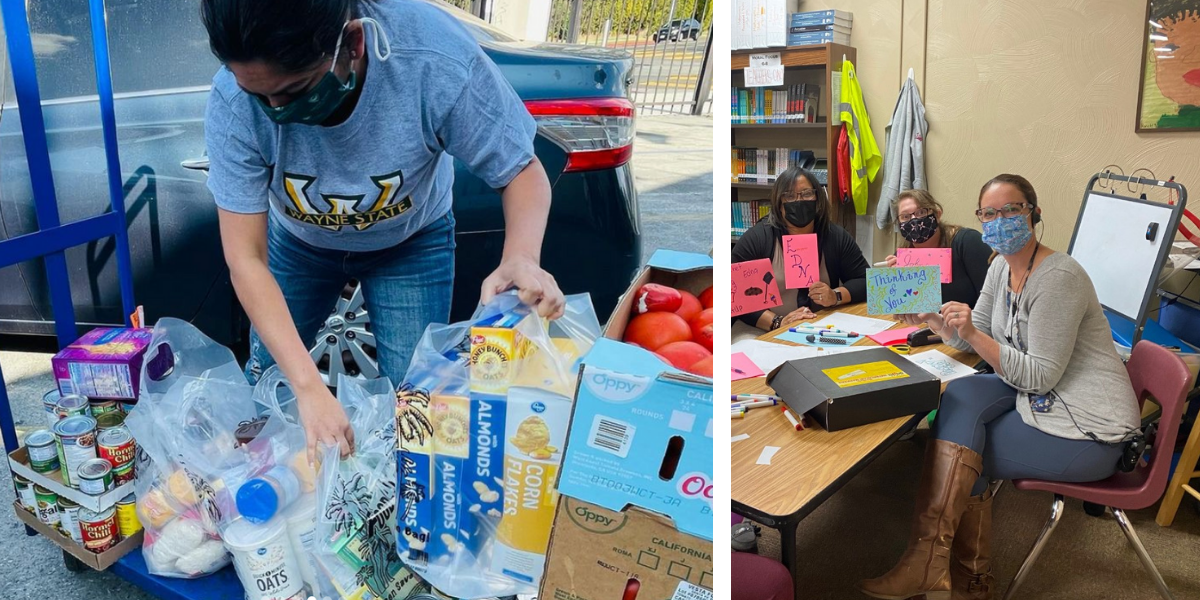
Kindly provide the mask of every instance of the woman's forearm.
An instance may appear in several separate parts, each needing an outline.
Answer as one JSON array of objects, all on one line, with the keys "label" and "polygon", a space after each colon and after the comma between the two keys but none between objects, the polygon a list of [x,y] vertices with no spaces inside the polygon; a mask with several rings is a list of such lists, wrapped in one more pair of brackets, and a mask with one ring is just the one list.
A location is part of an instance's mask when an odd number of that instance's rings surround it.
[{"label": "woman's forearm", "polygon": [[296,391],[311,389],[324,385],[316,366],[295,327],[281,290],[264,261],[257,258],[248,258],[230,265],[231,279],[240,302],[255,327],[256,332]]},{"label": "woman's forearm", "polygon": [[767,332],[772,331],[772,327],[773,321],[776,316],[771,310],[766,310],[762,312],[757,321],[756,326],[760,329]]},{"label": "woman's forearm", "polygon": [[551,190],[547,175],[540,161],[535,157],[510,183],[502,192],[502,200],[505,223],[505,236],[502,260],[518,256],[524,256],[540,264],[540,255],[551,203]]},{"label": "woman's forearm", "polygon": [[969,338],[962,340],[970,345],[973,350],[990,365],[991,365],[997,374],[1004,375],[1004,372],[1001,366],[1000,353],[1000,346],[994,339],[975,328]]}]

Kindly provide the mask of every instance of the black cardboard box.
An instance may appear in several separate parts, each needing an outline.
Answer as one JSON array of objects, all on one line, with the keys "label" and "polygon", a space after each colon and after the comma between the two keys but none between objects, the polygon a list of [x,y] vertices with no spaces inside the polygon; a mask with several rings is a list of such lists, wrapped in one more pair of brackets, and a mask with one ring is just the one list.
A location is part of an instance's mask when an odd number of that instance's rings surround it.
[{"label": "black cardboard box", "polygon": [[829,431],[835,431],[909,415],[924,413],[937,409],[940,401],[940,380],[903,356],[883,347],[860,351],[796,360],[785,363],[771,373],[768,382],[780,398],[797,414],[807,414]]}]

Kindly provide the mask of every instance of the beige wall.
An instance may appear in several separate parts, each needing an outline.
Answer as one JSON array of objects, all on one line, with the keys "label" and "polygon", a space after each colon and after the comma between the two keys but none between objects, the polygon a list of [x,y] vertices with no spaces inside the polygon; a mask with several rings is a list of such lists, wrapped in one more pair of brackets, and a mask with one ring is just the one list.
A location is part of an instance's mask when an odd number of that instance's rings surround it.
[{"label": "beige wall", "polygon": [[[996,173],[1011,172],[1028,177],[1038,191],[1045,222],[1043,241],[1055,249],[1066,250],[1088,178],[1112,162],[1126,170],[1146,166],[1162,179],[1174,175],[1200,199],[1200,133],[1134,133],[1145,8],[1145,0],[1090,0],[1081,3],[1056,0],[824,0],[802,2],[802,10],[836,8],[854,13],[852,43],[858,50],[858,71],[874,133],[881,148],[899,88],[910,66],[915,69],[930,127],[925,149],[930,191],[946,206],[946,220],[978,228],[973,214],[980,185]],[[880,260],[896,245],[891,232],[875,234],[874,260]],[[880,185],[872,185],[872,216]]]}]

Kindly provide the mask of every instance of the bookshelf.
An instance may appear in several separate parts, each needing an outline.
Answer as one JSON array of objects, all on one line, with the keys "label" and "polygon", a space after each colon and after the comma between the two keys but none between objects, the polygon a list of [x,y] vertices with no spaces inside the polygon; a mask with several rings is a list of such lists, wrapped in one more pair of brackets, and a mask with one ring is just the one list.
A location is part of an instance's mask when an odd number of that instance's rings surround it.
[{"label": "bookshelf", "polygon": [[[815,84],[821,87],[817,110],[817,123],[761,123],[749,124],[735,123],[731,125],[732,146],[737,147],[771,149],[782,148],[812,151],[819,161],[827,161],[828,181],[835,181],[837,172],[836,147],[840,126],[831,108],[834,104],[832,96],[835,74],[840,78],[840,68],[843,55],[858,67],[855,47],[829,43],[823,45],[733,51],[731,55],[731,83],[733,87],[744,89],[743,71],[749,64],[749,56],[756,53],[779,52],[785,69],[784,87],[799,84]],[[772,184],[731,182],[732,202],[743,202],[769,199]],[[834,220],[854,236],[855,222],[853,205],[833,202]],[[736,243],[739,233],[735,229],[731,234],[732,243]]]}]

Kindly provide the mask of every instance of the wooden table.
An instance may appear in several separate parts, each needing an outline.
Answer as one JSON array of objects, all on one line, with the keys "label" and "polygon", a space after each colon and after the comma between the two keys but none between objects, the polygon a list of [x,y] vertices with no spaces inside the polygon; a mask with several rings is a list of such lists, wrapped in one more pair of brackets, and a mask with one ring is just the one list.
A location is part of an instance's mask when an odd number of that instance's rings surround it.
[{"label": "wooden table", "polygon": [[[797,433],[777,410],[751,409],[743,419],[732,420],[732,435],[748,434],[751,438],[731,444],[731,497],[734,512],[780,531],[782,538],[782,561],[798,582],[795,539],[798,524],[906,432],[913,430],[925,414],[915,415],[829,433],[808,418],[811,427]],[[767,384],[765,376],[731,383],[733,393],[774,394]],[[913,354],[935,348],[964,364],[974,365],[980,360],[976,355],[959,351],[943,344],[913,348]],[[817,318],[836,312],[867,316],[866,303],[859,303],[819,312]],[[764,446],[780,447],[768,466],[756,464]],[[787,329],[763,334],[759,339],[792,346],[796,345],[773,337]],[[855,346],[879,346],[873,340],[864,339]]]}]

